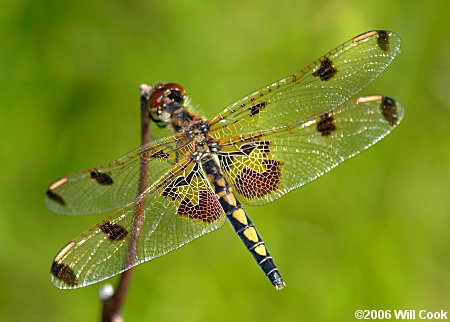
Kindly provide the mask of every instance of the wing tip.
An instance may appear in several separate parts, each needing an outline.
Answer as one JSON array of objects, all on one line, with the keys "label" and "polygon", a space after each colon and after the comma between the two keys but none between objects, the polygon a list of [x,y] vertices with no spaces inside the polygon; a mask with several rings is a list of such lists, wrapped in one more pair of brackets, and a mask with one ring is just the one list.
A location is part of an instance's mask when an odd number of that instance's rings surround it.
[{"label": "wing tip", "polygon": [[404,116],[404,109],[400,102],[390,97],[381,95],[372,95],[360,97],[355,100],[356,104],[374,103],[378,103],[382,114],[385,120],[393,127],[397,126],[402,120]]},{"label": "wing tip", "polygon": [[51,280],[54,285],[58,288],[63,289],[72,289],[78,287],[78,278],[72,268],[64,264],[57,261],[53,261],[50,272],[51,276]]},{"label": "wing tip", "polygon": [[365,41],[375,36],[376,36],[376,41],[378,46],[382,51],[389,52],[396,54],[400,51],[401,40],[398,34],[392,31],[386,30],[372,30],[361,34],[355,37],[351,40],[354,44],[363,41]]}]

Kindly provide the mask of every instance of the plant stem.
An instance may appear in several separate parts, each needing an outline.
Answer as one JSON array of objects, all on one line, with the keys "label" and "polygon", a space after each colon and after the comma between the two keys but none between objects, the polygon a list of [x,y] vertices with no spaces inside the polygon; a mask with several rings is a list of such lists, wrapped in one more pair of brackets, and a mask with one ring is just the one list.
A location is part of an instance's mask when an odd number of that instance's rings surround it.
[{"label": "plant stem", "polygon": [[[108,298],[103,300],[102,322],[116,322],[123,321],[121,314],[121,309],[123,305],[129,285],[133,271],[132,265],[135,260],[137,252],[137,247],[144,220],[145,198],[139,197],[139,200],[136,205],[134,218],[132,238],[129,245],[124,265],[128,270],[124,271],[121,275],[114,294]],[[140,85],[141,104],[141,145],[147,145],[150,141],[150,119],[148,109],[148,103],[149,93],[153,87],[146,85]],[[148,177],[148,161],[147,152],[141,154],[141,160],[138,192],[138,196],[141,196],[147,187]]]}]

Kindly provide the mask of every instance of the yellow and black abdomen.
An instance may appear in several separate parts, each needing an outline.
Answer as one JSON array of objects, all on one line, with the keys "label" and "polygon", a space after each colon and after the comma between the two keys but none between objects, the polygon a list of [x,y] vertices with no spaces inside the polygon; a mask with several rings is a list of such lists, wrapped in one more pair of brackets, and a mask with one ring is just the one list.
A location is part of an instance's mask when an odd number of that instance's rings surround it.
[{"label": "yellow and black abdomen", "polygon": [[272,258],[267,249],[263,240],[255,228],[253,223],[247,215],[242,206],[236,198],[230,186],[224,177],[217,162],[211,156],[207,156],[201,160],[204,169],[210,182],[214,186],[215,192],[224,211],[229,221],[238,235],[271,282],[277,289],[283,288],[285,284]]}]

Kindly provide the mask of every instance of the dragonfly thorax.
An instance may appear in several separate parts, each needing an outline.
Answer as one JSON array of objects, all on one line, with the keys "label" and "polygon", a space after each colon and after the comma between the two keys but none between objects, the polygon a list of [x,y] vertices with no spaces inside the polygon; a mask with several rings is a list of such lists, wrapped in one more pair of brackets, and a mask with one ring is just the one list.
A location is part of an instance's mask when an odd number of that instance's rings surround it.
[{"label": "dragonfly thorax", "polygon": [[193,122],[183,130],[187,139],[194,142],[195,146],[194,151],[192,158],[194,162],[200,162],[202,158],[206,156],[211,154],[216,153],[220,150],[220,146],[208,135],[209,129],[209,125],[206,121],[198,120],[197,122]]},{"label": "dragonfly thorax", "polygon": [[198,120],[197,122],[193,122],[190,124],[185,128],[183,130],[187,138],[193,140],[198,140],[207,135],[209,131],[209,124],[206,122],[202,120]]}]

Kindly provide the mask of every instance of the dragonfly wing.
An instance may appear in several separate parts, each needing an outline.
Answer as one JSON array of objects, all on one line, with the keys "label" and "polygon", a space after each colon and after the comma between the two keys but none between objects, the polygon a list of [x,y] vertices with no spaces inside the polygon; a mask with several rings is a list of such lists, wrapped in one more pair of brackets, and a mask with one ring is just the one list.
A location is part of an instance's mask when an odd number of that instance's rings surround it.
[{"label": "dragonfly wing", "polygon": [[180,144],[180,138],[174,136],[158,140],[141,147],[110,163],[87,170],[59,180],[52,184],[47,191],[46,198],[47,207],[51,210],[66,215],[82,215],[107,212],[116,210],[136,199],[138,192],[138,186],[141,170],[141,161],[143,157],[147,161],[148,182],[149,186],[176,164],[180,155],[187,154],[190,146]]},{"label": "dragonfly wing", "polygon": [[350,100],[332,111],[303,122],[295,122],[280,128],[269,130],[249,133],[227,139],[223,139],[220,143],[223,147],[219,154],[219,158],[222,169],[227,179],[241,199],[247,203],[257,205],[273,201],[291,190],[309,182],[329,171],[345,160],[369,147],[390,133],[402,120],[404,113],[403,107],[396,101],[387,97],[376,95]]},{"label": "dragonfly wing", "polygon": [[352,39],[326,54],[297,73],[273,83],[245,97],[231,105],[221,113],[209,120],[211,132],[215,132],[216,137],[224,138],[244,132],[267,129],[284,125],[294,121],[305,121],[323,114],[336,108],[363,88],[377,77],[393,60],[400,50],[400,39],[398,35],[389,31],[370,31]]},{"label": "dragonfly wing", "polygon": [[[204,234],[221,227],[225,221],[225,214],[199,165],[187,162],[176,167],[164,176],[136,201],[124,207],[108,218],[97,224],[74,239],[57,254],[52,265],[51,274],[51,279],[54,285],[59,288],[77,288],[101,281],[124,271],[136,265],[163,255],[175,249]],[[142,216],[136,215],[136,209],[143,209]]]}]

